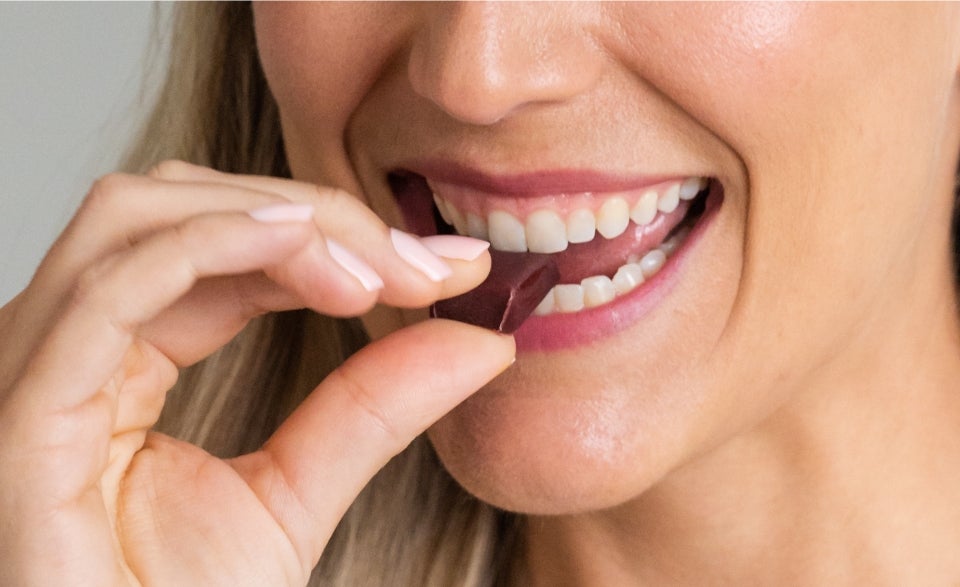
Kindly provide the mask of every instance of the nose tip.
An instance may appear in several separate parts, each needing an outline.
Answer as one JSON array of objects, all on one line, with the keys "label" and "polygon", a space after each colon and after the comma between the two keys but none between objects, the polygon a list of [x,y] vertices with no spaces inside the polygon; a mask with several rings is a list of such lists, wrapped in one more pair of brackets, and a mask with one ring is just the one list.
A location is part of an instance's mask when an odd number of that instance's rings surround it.
[{"label": "nose tip", "polygon": [[436,104],[449,115],[463,122],[476,125],[491,125],[530,105],[562,102],[590,89],[601,75],[602,58],[583,26],[590,15],[590,9],[580,5],[532,5],[469,2],[443,5],[428,17],[414,39],[408,63],[408,76],[414,91]]}]

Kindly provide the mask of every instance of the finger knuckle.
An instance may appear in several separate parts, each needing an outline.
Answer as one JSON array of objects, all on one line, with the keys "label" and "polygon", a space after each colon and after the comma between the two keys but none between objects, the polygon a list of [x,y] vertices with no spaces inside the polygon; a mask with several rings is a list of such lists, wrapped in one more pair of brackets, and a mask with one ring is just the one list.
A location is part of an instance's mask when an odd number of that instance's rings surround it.
[{"label": "finger knuckle", "polygon": [[318,196],[320,205],[324,207],[335,208],[346,205],[352,202],[356,202],[357,198],[352,195],[348,192],[340,188],[330,187],[314,184],[314,188]]},{"label": "finger knuckle", "polygon": [[72,290],[65,308],[65,314],[82,315],[95,318],[118,332],[130,332],[138,313],[138,301],[125,295],[118,287],[113,270],[120,259],[119,255],[112,255],[107,258],[89,266],[79,273],[73,284]]},{"label": "finger knuckle", "polygon": [[204,218],[193,218],[183,222],[169,226],[158,238],[165,241],[164,246],[168,246],[172,254],[182,257],[185,261],[192,265],[192,252],[204,249],[210,243],[203,240],[204,231]]},{"label": "finger knuckle", "polygon": [[271,309],[268,305],[261,302],[257,293],[259,289],[258,285],[247,280],[241,279],[232,279],[227,281],[231,286],[230,295],[226,298],[231,301],[235,310],[235,314],[247,319],[263,315],[269,312]]},{"label": "finger knuckle", "polygon": [[137,182],[135,176],[122,173],[110,173],[95,180],[87,194],[81,207],[81,214],[99,214],[116,211],[126,205],[130,198],[130,193],[134,188]]},{"label": "finger knuckle", "polygon": [[409,441],[397,426],[387,410],[376,398],[377,394],[352,373],[347,365],[334,372],[338,375],[339,382],[351,400],[357,407],[360,413],[375,429],[380,431],[389,442],[398,447],[402,447]]},{"label": "finger knuckle", "polygon": [[171,181],[179,180],[189,176],[190,172],[193,168],[192,165],[182,160],[174,159],[169,159],[160,162],[155,165],[147,172],[147,176],[156,179]]},{"label": "finger knuckle", "polygon": [[70,298],[72,306],[77,307],[96,305],[100,297],[105,275],[107,271],[108,262],[104,260],[95,263],[87,267],[80,272],[74,282]]}]

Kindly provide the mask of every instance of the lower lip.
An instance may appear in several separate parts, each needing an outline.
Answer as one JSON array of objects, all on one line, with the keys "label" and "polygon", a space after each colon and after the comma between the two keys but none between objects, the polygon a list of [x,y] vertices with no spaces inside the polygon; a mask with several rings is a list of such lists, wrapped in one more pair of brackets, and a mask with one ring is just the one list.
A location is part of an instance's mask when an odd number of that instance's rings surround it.
[{"label": "lower lip", "polygon": [[702,215],[680,247],[669,257],[667,263],[652,277],[627,294],[616,298],[608,304],[574,313],[558,313],[545,316],[530,316],[514,334],[518,352],[549,351],[566,350],[592,344],[628,328],[658,306],[679,282],[686,259],[714,220],[723,200],[723,188],[715,181],[714,187],[707,197],[706,205]]}]

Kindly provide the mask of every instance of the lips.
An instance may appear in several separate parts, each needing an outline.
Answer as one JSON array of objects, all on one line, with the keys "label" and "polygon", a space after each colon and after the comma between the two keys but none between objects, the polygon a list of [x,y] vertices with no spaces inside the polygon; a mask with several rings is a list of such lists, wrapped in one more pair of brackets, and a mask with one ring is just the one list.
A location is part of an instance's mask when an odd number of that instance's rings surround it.
[{"label": "lips", "polygon": [[[723,191],[703,176],[692,176],[634,180],[568,172],[492,179],[476,173],[449,172],[424,175],[403,169],[390,174],[388,179],[409,229],[421,235],[455,232],[490,241],[493,250],[553,254],[561,273],[560,283],[551,290],[516,334],[519,348],[549,350],[589,343],[627,327],[639,316],[637,310],[650,307],[660,276],[684,248],[698,225],[718,205]],[[568,180],[565,186],[556,175]]]}]

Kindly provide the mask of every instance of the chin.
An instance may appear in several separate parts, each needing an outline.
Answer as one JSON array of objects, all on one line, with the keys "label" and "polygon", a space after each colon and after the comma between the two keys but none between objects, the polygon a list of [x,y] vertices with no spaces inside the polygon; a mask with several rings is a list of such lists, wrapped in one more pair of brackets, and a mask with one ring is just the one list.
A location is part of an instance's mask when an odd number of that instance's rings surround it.
[{"label": "chin", "polygon": [[[504,510],[533,515],[575,514],[615,507],[639,497],[685,458],[686,449],[706,428],[701,408],[706,391],[687,379],[668,375],[659,389],[652,380],[645,384],[580,369],[569,372],[558,366],[556,352],[545,355],[524,358],[429,429],[429,436],[444,467],[468,492],[487,503]],[[578,361],[590,360],[580,350]]]},{"label": "chin", "polygon": [[591,414],[584,407],[585,402],[563,406],[545,412],[539,402],[478,397],[435,425],[430,432],[430,438],[444,466],[464,489],[482,501],[507,511],[536,515],[554,515],[573,514],[610,508],[626,502],[641,494],[660,477],[663,460],[642,445],[633,445],[635,435],[619,428],[623,423],[606,414],[607,407],[595,405]]}]

